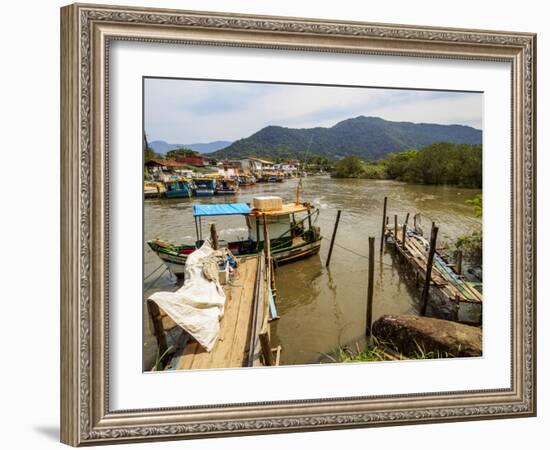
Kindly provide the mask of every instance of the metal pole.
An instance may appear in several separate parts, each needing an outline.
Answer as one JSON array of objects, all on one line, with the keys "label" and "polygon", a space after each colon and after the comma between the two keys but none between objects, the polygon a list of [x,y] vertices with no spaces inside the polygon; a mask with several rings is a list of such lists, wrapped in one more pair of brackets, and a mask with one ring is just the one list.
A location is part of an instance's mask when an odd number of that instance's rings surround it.
[{"label": "metal pole", "polygon": [[438,231],[438,227],[432,226],[428,259],[427,264],[425,281],[421,299],[422,308],[421,311],[421,316],[425,316],[427,307],[429,290],[431,279],[431,275],[434,257],[436,247],[436,243]]},{"label": "metal pole", "polygon": [[341,214],[341,210],[338,210],[337,213],[336,219],[333,231],[329,248],[329,252],[327,258],[326,265],[327,269],[329,267],[333,249],[334,244],[337,231]]},{"label": "metal pole", "polygon": [[387,202],[387,197],[384,197],[383,212],[382,228],[381,235],[380,248],[380,252],[383,252],[384,240],[385,230],[386,226],[386,222]]}]

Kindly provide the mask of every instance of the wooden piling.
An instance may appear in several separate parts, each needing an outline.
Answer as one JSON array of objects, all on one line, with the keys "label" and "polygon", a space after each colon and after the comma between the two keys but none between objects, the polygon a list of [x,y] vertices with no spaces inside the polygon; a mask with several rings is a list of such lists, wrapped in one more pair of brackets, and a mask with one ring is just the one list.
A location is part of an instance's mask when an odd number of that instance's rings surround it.
[{"label": "wooden piling", "polygon": [[382,227],[380,245],[380,252],[383,252],[384,240],[386,226],[386,222],[387,202],[387,197],[384,197],[382,223]]},{"label": "wooden piling", "polygon": [[461,250],[457,250],[456,255],[456,272],[458,275],[462,275],[462,269],[463,253]]},{"label": "wooden piling", "polygon": [[425,316],[426,313],[429,294],[429,290],[431,281],[431,275],[436,246],[438,229],[433,222],[431,231],[429,251],[427,263],[425,281],[421,299],[421,316]]},{"label": "wooden piling", "polygon": [[410,214],[411,213],[407,213],[406,216],[404,224],[407,225],[408,225],[408,222]]},{"label": "wooden piling", "polygon": [[329,267],[333,249],[334,244],[337,231],[340,219],[341,214],[341,210],[338,210],[333,231],[329,248],[329,252],[327,258],[326,265],[327,269]]},{"label": "wooden piling", "polygon": [[218,240],[218,236],[216,231],[216,227],[214,223],[213,223],[211,224],[210,225],[210,232],[212,244],[212,246],[214,250],[218,250],[219,246]]},{"label": "wooden piling", "polygon": [[372,314],[373,295],[374,283],[374,247],[375,237],[369,237],[369,248],[368,271],[368,277],[367,300],[366,325],[366,336],[371,336]]},{"label": "wooden piling", "polygon": [[267,366],[274,366],[272,351],[271,350],[269,336],[266,330],[259,334],[259,340],[260,342],[262,355],[264,360],[264,364]]},{"label": "wooden piling", "polygon": [[147,300],[147,306],[150,317],[152,322],[153,328],[153,332],[156,338],[157,342],[158,350],[158,354],[161,359],[159,362],[162,367],[166,361],[165,361],[167,357],[166,353],[167,349],[167,344],[166,337],[162,323],[162,319],[159,307],[155,302],[151,300]]},{"label": "wooden piling", "polygon": [[406,222],[404,225],[403,223],[402,236],[402,247],[405,251],[406,247],[406,235],[407,227]]},{"label": "wooden piling", "polygon": [[395,245],[397,245],[397,236],[398,230],[397,215],[394,215],[394,235]]}]

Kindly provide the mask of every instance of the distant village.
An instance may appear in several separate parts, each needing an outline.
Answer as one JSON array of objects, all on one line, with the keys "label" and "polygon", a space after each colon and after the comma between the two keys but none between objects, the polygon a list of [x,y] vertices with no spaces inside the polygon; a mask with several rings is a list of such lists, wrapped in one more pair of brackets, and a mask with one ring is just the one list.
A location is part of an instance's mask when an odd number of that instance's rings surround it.
[{"label": "distant village", "polygon": [[[192,178],[213,175],[224,177],[257,176],[263,177],[268,176],[281,176],[285,178],[297,177],[303,169],[301,162],[295,159],[288,160],[280,163],[276,163],[262,159],[250,157],[237,160],[224,160],[218,161],[214,159],[203,156],[185,156],[174,159],[151,159],[145,162],[146,173],[149,181],[166,181],[175,175]],[[308,166],[308,170],[317,168]],[[318,171],[323,171],[323,167],[319,167]]]},{"label": "distant village", "polygon": [[253,157],[231,160],[217,160],[201,154],[175,155],[169,152],[168,158],[161,158],[159,154],[145,160],[144,167],[144,194],[145,198],[165,197],[169,198],[182,197],[202,197],[216,195],[233,195],[237,193],[240,187],[249,186],[258,183],[279,183],[291,178],[328,174],[332,168],[328,165],[318,164],[314,161],[306,164],[296,159],[291,159],[278,162],[269,161]]}]

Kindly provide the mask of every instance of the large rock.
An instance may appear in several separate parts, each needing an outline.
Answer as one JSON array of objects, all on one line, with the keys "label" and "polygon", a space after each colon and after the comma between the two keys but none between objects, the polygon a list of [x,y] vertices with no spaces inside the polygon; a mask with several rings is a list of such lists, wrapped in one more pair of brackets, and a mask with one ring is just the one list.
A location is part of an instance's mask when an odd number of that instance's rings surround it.
[{"label": "large rock", "polygon": [[456,357],[473,357],[482,355],[482,333],[481,328],[433,318],[408,315],[384,315],[374,322],[372,327],[373,335],[382,340],[390,342],[396,346],[399,352],[406,356],[416,357],[419,352],[419,346],[426,352],[439,352],[442,356],[445,352]]}]

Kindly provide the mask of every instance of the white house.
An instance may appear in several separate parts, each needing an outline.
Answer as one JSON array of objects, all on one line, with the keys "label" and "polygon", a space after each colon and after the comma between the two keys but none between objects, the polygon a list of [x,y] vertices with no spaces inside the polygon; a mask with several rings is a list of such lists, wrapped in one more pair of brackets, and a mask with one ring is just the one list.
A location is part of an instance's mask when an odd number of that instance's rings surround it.
[{"label": "white house", "polygon": [[240,161],[241,166],[244,170],[248,170],[252,172],[260,172],[264,170],[274,170],[274,165],[272,162],[252,157],[248,157],[241,160]]}]

